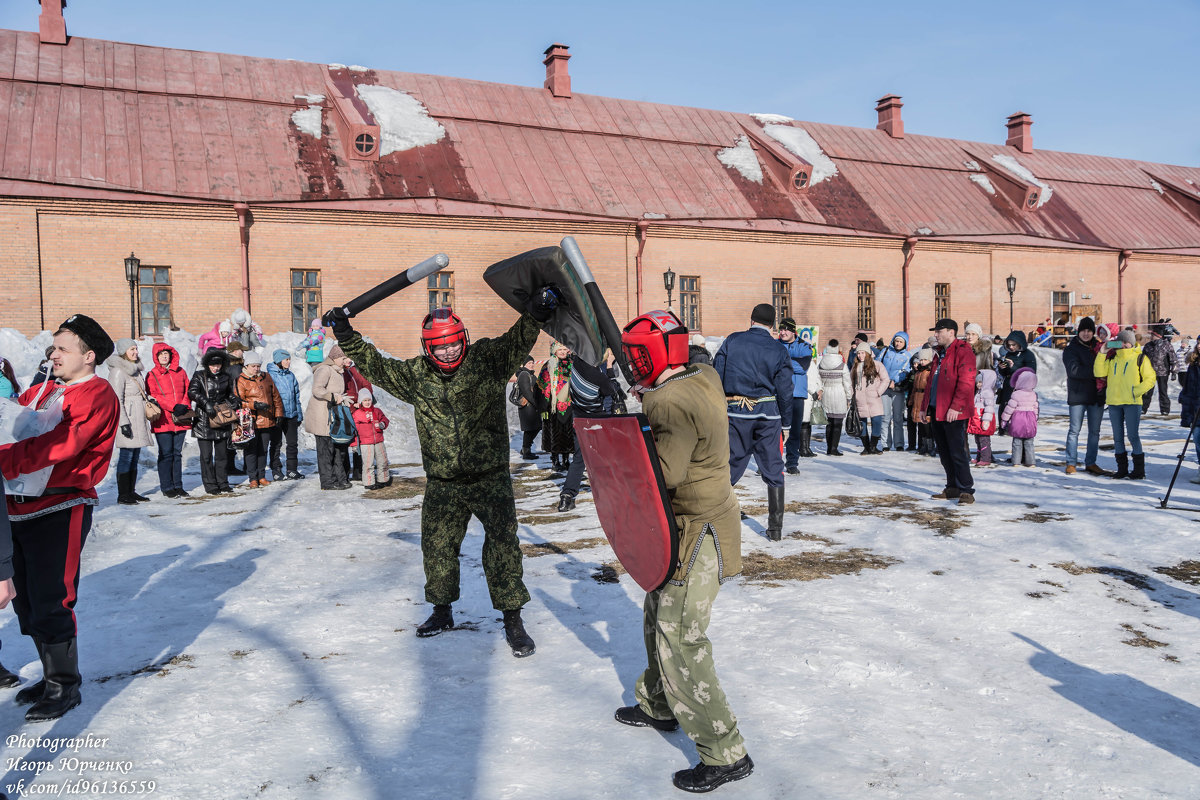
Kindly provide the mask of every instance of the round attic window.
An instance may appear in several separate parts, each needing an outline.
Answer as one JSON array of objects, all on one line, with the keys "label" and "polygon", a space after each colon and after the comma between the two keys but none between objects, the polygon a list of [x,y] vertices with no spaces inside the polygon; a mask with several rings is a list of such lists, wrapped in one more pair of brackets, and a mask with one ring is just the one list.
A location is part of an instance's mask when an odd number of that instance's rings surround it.
[{"label": "round attic window", "polygon": [[367,156],[372,154],[376,148],[376,141],[375,137],[367,133],[361,133],[355,137],[354,145],[356,153],[361,156]]},{"label": "round attic window", "polygon": [[801,170],[796,172],[793,178],[793,184],[795,189],[804,189],[807,185],[809,181],[809,176],[807,172]]}]

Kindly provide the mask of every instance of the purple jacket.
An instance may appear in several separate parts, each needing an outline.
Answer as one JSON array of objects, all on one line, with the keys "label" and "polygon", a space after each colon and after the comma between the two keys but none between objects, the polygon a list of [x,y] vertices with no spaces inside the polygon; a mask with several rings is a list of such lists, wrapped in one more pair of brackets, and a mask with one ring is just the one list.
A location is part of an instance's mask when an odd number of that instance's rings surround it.
[{"label": "purple jacket", "polygon": [[1036,372],[1029,368],[1020,368],[1013,373],[1010,379],[1013,390],[1008,403],[1004,408],[1000,423],[1013,438],[1028,439],[1035,438],[1037,433],[1037,421],[1039,406],[1036,392],[1037,380]]}]

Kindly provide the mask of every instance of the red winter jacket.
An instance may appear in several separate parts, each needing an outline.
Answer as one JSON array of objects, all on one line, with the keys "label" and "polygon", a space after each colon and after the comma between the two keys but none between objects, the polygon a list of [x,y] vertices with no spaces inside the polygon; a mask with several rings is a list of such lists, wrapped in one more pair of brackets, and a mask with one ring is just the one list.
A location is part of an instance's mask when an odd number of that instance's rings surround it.
[{"label": "red winter jacket", "polygon": [[[177,351],[165,343],[155,343],[153,350],[153,360],[154,366],[145,377],[146,390],[149,396],[156,400],[163,410],[163,414],[151,426],[152,433],[170,433],[190,430],[190,426],[181,426],[174,423],[171,416],[172,409],[179,404],[191,407],[187,393],[189,378],[179,366],[179,356]],[[158,362],[159,353],[167,350],[170,354],[169,366],[164,369]]]},{"label": "red winter jacket", "polygon": [[972,348],[966,341],[957,339],[947,347],[944,356],[936,351],[930,369],[929,386],[931,390],[936,376],[937,386],[935,415],[931,419],[945,422],[947,413],[951,409],[958,411],[962,420],[969,420],[973,414],[976,376],[976,357]]},{"label": "red winter jacket", "polygon": [[355,422],[358,436],[358,444],[363,445],[373,445],[384,441],[383,430],[387,428],[389,420],[380,408],[373,405],[370,409],[358,407],[353,410],[352,415]]},{"label": "red winter jacket", "polygon": [[[70,488],[68,492],[48,495],[18,504],[11,496],[6,500],[10,519],[19,520],[51,512],[59,508],[96,500],[97,494],[94,487],[102,481],[109,467],[120,417],[119,400],[108,382],[94,376],[70,385],[53,384],[47,388],[39,404],[42,409],[61,393],[63,417],[60,423],[44,435],[0,446],[0,474],[11,476],[27,474],[54,464],[47,489]],[[36,385],[25,391],[18,400],[23,404],[31,404],[42,386]]]}]

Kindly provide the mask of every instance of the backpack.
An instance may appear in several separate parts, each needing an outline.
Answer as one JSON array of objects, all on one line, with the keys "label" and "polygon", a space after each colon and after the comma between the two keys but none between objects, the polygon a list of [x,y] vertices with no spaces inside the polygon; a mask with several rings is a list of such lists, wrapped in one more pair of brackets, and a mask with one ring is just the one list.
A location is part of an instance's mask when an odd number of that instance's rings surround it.
[{"label": "backpack", "polygon": [[339,404],[330,404],[330,425],[329,436],[334,444],[347,445],[354,441],[357,435],[356,427],[351,412],[346,406]]}]

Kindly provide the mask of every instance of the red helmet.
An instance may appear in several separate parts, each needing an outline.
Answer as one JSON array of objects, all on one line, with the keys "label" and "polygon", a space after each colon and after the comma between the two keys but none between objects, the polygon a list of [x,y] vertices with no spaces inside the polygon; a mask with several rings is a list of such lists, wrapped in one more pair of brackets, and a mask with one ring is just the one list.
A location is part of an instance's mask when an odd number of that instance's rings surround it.
[{"label": "red helmet", "polygon": [[[449,308],[439,308],[427,315],[422,322],[422,353],[432,366],[444,375],[451,375],[463,363],[469,343],[469,336],[460,318]],[[459,343],[463,346],[453,361],[442,361],[432,353],[434,347]]]},{"label": "red helmet", "polygon": [[689,356],[689,343],[688,330],[671,311],[655,310],[638,316],[624,328],[622,336],[623,349],[637,383],[644,387],[650,387],[662,372],[671,368],[688,365]]}]

